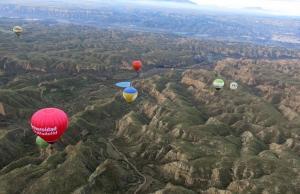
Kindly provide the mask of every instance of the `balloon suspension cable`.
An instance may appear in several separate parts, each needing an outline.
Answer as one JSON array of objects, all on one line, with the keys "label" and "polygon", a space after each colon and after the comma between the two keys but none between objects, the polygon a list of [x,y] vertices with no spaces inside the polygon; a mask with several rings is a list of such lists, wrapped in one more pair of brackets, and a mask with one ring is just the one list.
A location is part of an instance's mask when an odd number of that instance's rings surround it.
[{"label": "balloon suspension cable", "polygon": [[50,154],[48,155],[52,156],[55,152],[54,144],[53,143],[49,143],[49,148]]},{"label": "balloon suspension cable", "polygon": [[40,148],[40,158],[43,158],[47,155],[46,150],[45,148]]},{"label": "balloon suspension cable", "polygon": [[142,81],[143,83],[144,81],[144,74],[142,73],[141,72],[140,77]]}]

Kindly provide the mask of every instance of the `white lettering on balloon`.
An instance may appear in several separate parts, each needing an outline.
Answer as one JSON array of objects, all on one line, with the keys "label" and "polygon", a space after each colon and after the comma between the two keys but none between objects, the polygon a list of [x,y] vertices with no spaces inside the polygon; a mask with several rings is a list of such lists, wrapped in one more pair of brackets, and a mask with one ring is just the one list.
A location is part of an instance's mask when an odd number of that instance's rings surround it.
[{"label": "white lettering on balloon", "polygon": [[38,135],[48,136],[52,135],[56,135],[58,134],[57,129],[57,127],[51,128],[39,128],[32,125],[31,126],[34,132]]}]

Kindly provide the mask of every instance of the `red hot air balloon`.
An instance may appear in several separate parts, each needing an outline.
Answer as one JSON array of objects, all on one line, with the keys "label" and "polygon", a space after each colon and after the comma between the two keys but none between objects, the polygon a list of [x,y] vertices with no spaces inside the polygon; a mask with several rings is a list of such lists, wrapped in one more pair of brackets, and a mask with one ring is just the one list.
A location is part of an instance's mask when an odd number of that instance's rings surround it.
[{"label": "red hot air balloon", "polygon": [[133,68],[136,72],[140,71],[140,70],[142,66],[142,62],[140,60],[136,60],[132,62],[132,66]]},{"label": "red hot air balloon", "polygon": [[55,108],[43,108],[45,109],[41,109],[34,113],[31,119],[31,125],[33,132],[49,143],[53,143],[57,141],[64,133],[68,126],[68,119],[67,114],[63,111],[59,109]]}]

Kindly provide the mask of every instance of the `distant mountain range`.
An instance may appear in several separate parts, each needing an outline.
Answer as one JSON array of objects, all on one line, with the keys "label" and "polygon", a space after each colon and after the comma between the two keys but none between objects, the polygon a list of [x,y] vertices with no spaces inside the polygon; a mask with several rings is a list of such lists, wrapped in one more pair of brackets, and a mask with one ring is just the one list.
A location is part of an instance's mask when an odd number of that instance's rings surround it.
[{"label": "distant mountain range", "polygon": [[[131,4],[121,3],[107,4],[101,3],[96,6],[91,7],[94,3],[84,6],[77,6],[80,4],[68,4],[69,1],[65,0],[66,4],[59,5],[56,0],[52,1],[42,2],[41,5],[31,4],[7,3],[0,3],[0,17],[22,18],[31,19],[64,21],[88,25],[92,25],[103,28],[124,28],[133,30],[170,33],[180,35],[205,39],[223,40],[241,42],[249,42],[261,44],[269,44],[279,46],[296,47],[300,47],[300,19],[265,16],[256,16],[248,14],[241,17],[241,13],[221,13],[196,9],[181,9],[181,5],[166,9],[167,3],[163,9],[156,6],[151,7],[152,4]],[[191,2],[187,0],[167,0],[174,2]],[[58,6],[48,6],[43,3],[51,3]],[[198,7],[193,5],[189,7]]]}]

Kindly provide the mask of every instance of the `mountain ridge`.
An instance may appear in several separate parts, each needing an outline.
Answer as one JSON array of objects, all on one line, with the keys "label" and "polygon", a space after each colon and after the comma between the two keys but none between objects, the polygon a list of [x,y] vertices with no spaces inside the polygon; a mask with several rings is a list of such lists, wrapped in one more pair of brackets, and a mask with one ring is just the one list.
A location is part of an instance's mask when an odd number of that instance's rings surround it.
[{"label": "mountain ridge", "polygon": [[252,43],[264,45],[279,46],[291,48],[300,48],[300,39],[299,34],[300,20],[296,18],[271,17],[264,15],[255,16],[246,14],[242,18],[239,13],[228,13],[208,12],[190,9],[172,8],[165,9],[165,8],[131,5],[106,5],[89,7],[71,6],[52,7],[42,6],[32,6],[28,5],[24,6],[9,4],[0,4],[0,17],[23,18],[27,18],[27,20],[60,21],[61,22],[85,25],[89,26],[92,25],[99,28],[114,29],[126,29],[138,31],[164,33],[168,33],[188,37],[200,39]]}]

